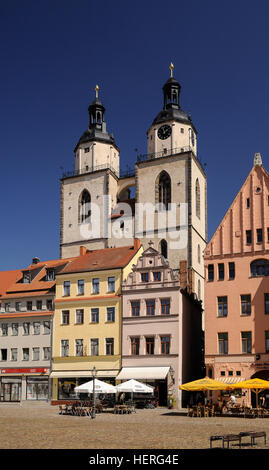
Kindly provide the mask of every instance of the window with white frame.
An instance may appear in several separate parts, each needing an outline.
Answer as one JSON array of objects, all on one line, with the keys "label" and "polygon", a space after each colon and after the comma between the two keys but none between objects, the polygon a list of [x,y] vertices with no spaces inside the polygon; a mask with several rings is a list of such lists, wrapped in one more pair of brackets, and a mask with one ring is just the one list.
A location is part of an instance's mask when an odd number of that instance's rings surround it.
[{"label": "window with white frame", "polygon": [[24,322],[23,325],[23,335],[29,335],[30,333],[30,322]]},{"label": "window with white frame", "polygon": [[69,355],[69,340],[65,339],[63,340],[61,340],[61,356],[64,357],[68,357]]},{"label": "window with white frame", "polygon": [[84,295],[84,288],[85,284],[84,280],[78,280],[77,283],[78,295]]},{"label": "window with white frame", "polygon": [[51,348],[49,347],[43,347],[43,359],[45,360],[49,360],[51,357]]},{"label": "window with white frame", "polygon": [[11,348],[11,361],[17,361],[18,357],[18,349],[16,348]]},{"label": "window with white frame", "polygon": [[33,361],[38,361],[40,358],[40,348],[38,347],[33,347]]},{"label": "window with white frame", "polygon": [[115,322],[115,307],[107,307],[107,322]]},{"label": "window with white frame", "polygon": [[24,348],[22,349],[23,355],[23,361],[29,361],[29,348]]},{"label": "window with white frame", "polygon": [[76,339],[75,342],[75,355],[78,356],[83,356],[83,339]]},{"label": "window with white frame", "polygon": [[18,327],[19,329],[18,323],[12,323],[12,334],[13,336],[17,336],[18,334]]},{"label": "window with white frame", "polygon": [[40,322],[33,322],[33,329],[34,335],[39,335],[40,333]]},{"label": "window with white frame", "polygon": [[3,323],[1,324],[2,336],[8,336],[8,325],[7,323]]},{"label": "window with white frame", "polygon": [[90,341],[91,355],[94,356],[98,356],[99,354],[99,339],[97,338],[92,338]]},{"label": "window with white frame", "polygon": [[115,292],[115,278],[114,276],[112,277],[108,277],[108,292]]}]

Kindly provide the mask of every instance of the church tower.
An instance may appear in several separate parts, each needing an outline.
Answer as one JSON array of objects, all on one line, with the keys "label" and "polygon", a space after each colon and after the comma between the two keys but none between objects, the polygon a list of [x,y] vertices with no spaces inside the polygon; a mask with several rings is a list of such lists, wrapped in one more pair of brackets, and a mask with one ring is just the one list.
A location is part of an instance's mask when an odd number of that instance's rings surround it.
[{"label": "church tower", "polygon": [[[79,245],[83,245],[90,249],[99,249],[107,246],[107,238],[101,228],[108,217],[110,209],[105,196],[110,195],[112,207],[116,202],[117,184],[119,173],[119,149],[116,144],[113,135],[107,132],[106,123],[104,119],[105,109],[99,98],[99,88],[96,84],[95,91],[95,100],[88,106],[89,118],[89,124],[87,129],[80,138],[75,148],[75,157],[74,170],[64,174],[61,180],[61,210],[60,233],[60,254],[62,258],[79,255]],[[97,224],[97,214],[100,218],[100,224]]]},{"label": "church tower", "polygon": [[173,75],[173,64],[170,64],[170,76],[163,86],[163,107],[153,121],[147,133],[148,143],[148,154],[139,157],[136,166],[136,203],[155,205],[155,211],[152,215],[151,231],[146,229],[146,223],[145,216],[137,229],[136,235],[146,247],[150,237],[154,248],[161,252],[168,259],[171,268],[178,269],[185,265],[186,273],[186,281],[191,291],[196,293],[199,299],[203,299],[204,283],[204,275],[203,252],[206,245],[207,231],[206,204],[206,175],[197,156],[197,132],[190,117],[182,109],[180,105],[180,85]]}]

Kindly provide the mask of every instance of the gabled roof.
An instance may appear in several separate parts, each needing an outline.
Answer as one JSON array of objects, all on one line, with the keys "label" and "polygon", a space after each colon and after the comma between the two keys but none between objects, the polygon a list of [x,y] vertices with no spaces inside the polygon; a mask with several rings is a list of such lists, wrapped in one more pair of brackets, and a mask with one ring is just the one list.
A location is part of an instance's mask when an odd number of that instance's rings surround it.
[{"label": "gabled roof", "polygon": [[22,274],[22,271],[20,270],[11,270],[9,271],[0,271],[0,296],[1,296],[5,293],[8,288],[8,287],[21,278]]},{"label": "gabled roof", "polygon": [[[205,249],[205,257],[223,254],[232,254],[250,251],[245,248],[245,231],[252,228],[263,228],[257,225],[258,215],[261,211],[261,206],[265,199],[269,193],[269,174],[261,164],[257,165],[254,164],[247,177],[236,195],[217,228],[207,245]],[[244,198],[252,198],[253,207],[247,215],[245,207],[246,202]],[[259,194],[261,198],[258,205],[255,199],[255,211],[254,208],[254,201],[253,197]],[[255,186],[257,182],[260,187],[260,192],[255,191]],[[267,215],[265,215],[266,221],[267,219]],[[266,205],[269,203],[266,200]],[[267,226],[269,226],[269,221]]]},{"label": "gabled roof", "polygon": [[[46,268],[55,268],[56,271],[69,263],[72,258],[68,259],[54,260],[39,262],[35,264],[33,263],[24,269],[13,271],[0,272],[0,294],[2,299],[12,299],[21,297],[41,295],[49,294],[54,289],[55,281],[46,281]],[[30,271],[33,277],[30,283],[26,283],[21,282],[23,278],[23,273],[26,271]]]},{"label": "gabled roof", "polygon": [[71,273],[92,271],[107,270],[112,269],[123,268],[127,265],[142,246],[140,241],[136,239],[134,246],[126,246],[113,248],[109,248],[94,250],[85,250],[84,254],[81,255],[69,262],[67,266],[63,268],[59,274],[64,274]]}]

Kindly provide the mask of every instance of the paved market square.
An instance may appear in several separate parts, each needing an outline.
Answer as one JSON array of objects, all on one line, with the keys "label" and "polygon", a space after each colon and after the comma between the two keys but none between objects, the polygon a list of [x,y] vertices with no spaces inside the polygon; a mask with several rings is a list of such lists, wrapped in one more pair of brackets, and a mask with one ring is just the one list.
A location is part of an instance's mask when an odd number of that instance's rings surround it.
[{"label": "paved market square", "polygon": [[[254,449],[266,449],[269,445],[269,418],[256,418],[212,417],[188,417],[178,411],[165,408],[147,409],[138,409],[136,413],[120,415],[107,411],[97,415],[95,419],[85,416],[59,415],[59,406],[52,406],[47,403],[6,404],[2,403],[0,407],[0,417],[1,449],[210,449],[210,435],[245,432],[250,431],[265,431],[267,435],[267,441],[265,445],[263,439],[258,439]],[[247,437],[243,442],[242,449],[251,449]],[[240,449],[235,443],[230,443],[231,449]],[[218,447],[221,443],[215,442],[214,447]]]}]

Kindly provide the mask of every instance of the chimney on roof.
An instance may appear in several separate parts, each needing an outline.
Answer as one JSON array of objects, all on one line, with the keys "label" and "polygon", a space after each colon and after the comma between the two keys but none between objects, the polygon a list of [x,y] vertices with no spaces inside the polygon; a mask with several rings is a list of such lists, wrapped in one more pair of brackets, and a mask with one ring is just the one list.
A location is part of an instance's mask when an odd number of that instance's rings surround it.
[{"label": "chimney on roof", "polygon": [[38,264],[40,261],[41,260],[37,257],[34,257],[32,260],[32,264]]},{"label": "chimney on roof", "polygon": [[136,238],[134,238],[134,249],[137,250],[141,247],[141,243],[140,239]]},{"label": "chimney on roof", "polygon": [[82,246],[80,246],[80,256],[85,256],[87,252],[87,251],[86,247]]}]

